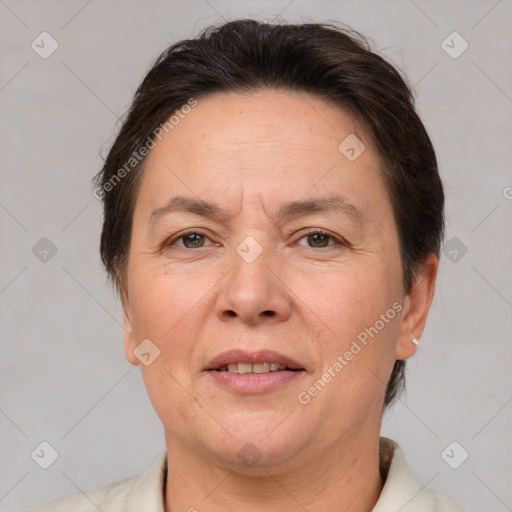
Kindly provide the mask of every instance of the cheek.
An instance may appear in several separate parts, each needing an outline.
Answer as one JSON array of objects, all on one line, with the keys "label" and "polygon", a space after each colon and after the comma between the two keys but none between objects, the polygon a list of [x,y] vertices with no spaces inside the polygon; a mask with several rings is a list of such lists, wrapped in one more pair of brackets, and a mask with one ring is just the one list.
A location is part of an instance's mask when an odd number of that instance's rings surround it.
[{"label": "cheek", "polygon": [[204,275],[200,277],[190,272],[174,271],[166,268],[165,264],[154,265],[144,262],[132,264],[130,278],[130,300],[135,321],[135,329],[145,336],[160,339],[180,328],[180,324],[186,323],[189,313],[195,305],[199,305],[210,286]]},{"label": "cheek", "polygon": [[330,391],[324,395],[326,405],[331,401],[339,405],[340,410],[364,404],[372,397],[378,396],[383,392],[394,361],[394,349],[399,326],[401,304],[398,285],[389,270],[382,268],[375,259],[373,265],[366,267],[364,271],[355,268],[341,272],[338,275],[325,280],[308,299],[314,314],[311,318],[324,333],[317,338],[317,349],[321,355],[323,375],[315,375],[314,382],[320,379],[329,382]]},{"label": "cheek", "polygon": [[377,260],[369,264],[365,264],[362,269],[355,266],[348,266],[322,279],[315,278],[313,288],[311,284],[311,278],[307,278],[301,285],[303,297],[307,297],[307,301],[320,320],[331,330],[330,335],[345,341],[349,338],[354,338],[364,328],[374,324],[379,318],[381,314],[385,313],[399,297],[397,284],[390,271],[382,267]]},{"label": "cheek", "polygon": [[[190,397],[190,376],[194,371],[191,365],[196,342],[200,334],[200,327],[204,322],[204,311],[211,306],[203,302],[209,299],[204,293],[214,285],[215,280],[208,286],[205,278],[193,277],[189,274],[177,272],[167,272],[149,265],[145,268],[133,266],[130,278],[130,301],[132,309],[132,329],[138,342],[148,338],[158,346],[160,353],[150,366],[139,365],[149,397],[157,414],[166,426],[172,425],[171,417],[201,418],[202,411]],[[179,428],[174,434],[179,435]]]},{"label": "cheek", "polygon": [[[165,379],[164,369],[168,368],[168,361],[171,357],[183,359],[187,349],[186,339],[181,336],[181,331],[193,298],[187,286],[182,293],[182,283],[174,275],[171,281],[169,276],[157,270],[142,273],[142,266],[133,265],[130,276],[129,287],[131,314],[131,323],[134,339],[137,344],[146,339],[150,340],[160,349],[160,354],[153,364],[147,367],[140,365],[145,379],[149,377],[154,384],[158,385],[157,379]],[[146,385],[151,384],[147,380]],[[176,342],[181,339],[181,343]]]},{"label": "cheek", "polygon": [[[203,332],[208,319],[215,314],[215,294],[224,272],[211,269],[201,272],[173,268],[169,265],[160,261],[157,265],[146,262],[133,265],[130,277],[130,300],[132,312],[132,327],[134,335],[138,341],[148,338],[158,346],[160,353],[158,360],[161,364],[158,369],[162,376],[150,377],[167,379],[166,370],[184,383],[189,381],[191,375],[197,371],[197,353],[198,345],[209,333]],[[156,369],[150,368],[149,373],[155,373]],[[141,366],[142,372],[147,369]]]}]

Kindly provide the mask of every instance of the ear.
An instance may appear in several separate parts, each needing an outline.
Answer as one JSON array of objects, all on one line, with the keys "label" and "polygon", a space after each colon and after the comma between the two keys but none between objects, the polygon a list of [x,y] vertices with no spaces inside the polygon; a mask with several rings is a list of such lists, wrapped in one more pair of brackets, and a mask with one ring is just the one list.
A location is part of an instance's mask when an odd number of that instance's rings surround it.
[{"label": "ear", "polygon": [[416,352],[416,345],[410,341],[414,338],[419,339],[423,332],[433,298],[435,289],[435,282],[439,265],[437,257],[432,253],[430,253],[423,264],[420,272],[414,281],[410,291],[405,297],[403,305],[403,309],[396,349],[395,358],[400,360],[409,358]]},{"label": "ear", "polygon": [[123,314],[123,340],[125,355],[128,361],[133,365],[139,365],[139,359],[135,356],[134,351],[137,346],[136,338],[133,333],[131,317],[131,312],[129,304],[126,300],[122,300]]}]

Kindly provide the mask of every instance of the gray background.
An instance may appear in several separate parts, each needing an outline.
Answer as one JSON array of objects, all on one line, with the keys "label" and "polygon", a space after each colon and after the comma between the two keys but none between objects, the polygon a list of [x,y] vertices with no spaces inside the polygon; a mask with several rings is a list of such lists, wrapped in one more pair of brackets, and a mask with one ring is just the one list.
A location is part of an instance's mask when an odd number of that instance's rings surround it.
[{"label": "gray background", "polygon": [[[0,0],[1,76],[1,153],[0,224],[2,240],[0,271],[1,354],[0,361],[0,510],[17,510],[72,493],[89,491],[105,484],[142,473],[165,448],[162,428],[145,392],[139,369],[128,364],[122,351],[121,306],[108,286],[98,253],[102,205],[92,196],[91,177],[101,168],[100,150],[106,153],[115,133],[117,119],[127,110],[136,87],[155,57],[172,42],[195,35],[208,24],[241,17],[268,19],[279,15],[286,21],[343,21],[373,39],[382,54],[407,73],[418,94],[418,107],[436,147],[447,197],[447,236],[433,308],[416,356],[409,362],[407,395],[384,418],[383,433],[399,442],[420,481],[452,497],[468,511],[512,511],[511,376],[512,249],[511,212],[512,71],[511,0],[453,1],[260,1],[190,0],[186,2],[99,1],[30,1]],[[58,452],[58,459],[45,471],[30,456],[44,440]],[[30,46],[46,30],[60,45],[52,55],[43,60]],[[441,43],[455,30],[470,44],[457,59],[447,54]],[[57,254],[44,253],[46,241],[32,249],[45,236],[57,247]],[[462,49],[461,39],[447,40],[452,52]],[[470,456],[456,469],[449,467],[463,461],[464,449]]]}]

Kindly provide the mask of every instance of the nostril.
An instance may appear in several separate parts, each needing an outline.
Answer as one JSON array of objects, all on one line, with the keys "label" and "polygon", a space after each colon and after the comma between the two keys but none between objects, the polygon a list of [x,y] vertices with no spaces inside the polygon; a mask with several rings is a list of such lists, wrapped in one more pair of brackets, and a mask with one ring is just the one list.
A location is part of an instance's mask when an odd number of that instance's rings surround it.
[{"label": "nostril", "polygon": [[274,313],[276,312],[272,311],[267,310],[267,311],[262,312],[267,316],[273,316],[276,314]]}]

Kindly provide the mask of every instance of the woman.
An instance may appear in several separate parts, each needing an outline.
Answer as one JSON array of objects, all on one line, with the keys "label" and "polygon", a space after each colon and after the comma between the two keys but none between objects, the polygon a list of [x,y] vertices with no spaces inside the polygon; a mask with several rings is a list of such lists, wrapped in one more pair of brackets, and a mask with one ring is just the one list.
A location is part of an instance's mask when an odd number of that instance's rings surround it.
[{"label": "woman", "polygon": [[453,502],[423,487],[412,474],[397,443],[380,436],[382,413],[403,388],[405,360],[415,354],[433,297],[444,224],[444,196],[433,147],[413,104],[410,90],[394,67],[371,51],[363,37],[351,31],[321,24],[275,25],[242,19],[205,31],[199,38],[180,42],[164,51],[139,87],[129,113],[97,179],[96,195],[105,201],[101,251],[103,261],[120,294],[124,313],[124,348],[129,362],[140,366],[149,397],[163,424],[167,450],[143,476],[114,483],[87,495],[71,496],[33,510],[42,511],[260,511],[460,511]]}]

